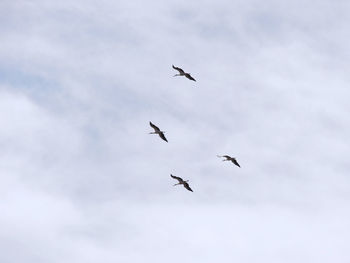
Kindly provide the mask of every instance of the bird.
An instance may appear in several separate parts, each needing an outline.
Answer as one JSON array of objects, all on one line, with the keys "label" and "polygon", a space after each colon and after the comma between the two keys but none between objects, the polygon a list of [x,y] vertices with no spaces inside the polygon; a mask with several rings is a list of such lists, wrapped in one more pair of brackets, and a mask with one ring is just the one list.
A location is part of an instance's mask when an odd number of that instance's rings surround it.
[{"label": "bird", "polygon": [[165,132],[160,130],[159,128],[150,121],[149,123],[151,127],[155,130],[155,132],[151,132],[148,134],[158,134],[160,137],[162,139],[167,142],[168,142],[168,141],[165,136],[164,134]]},{"label": "bird", "polygon": [[190,74],[190,73],[183,72],[185,71],[181,69],[182,68],[176,67],[173,65],[172,64],[173,69],[177,70],[179,73],[180,74],[175,74],[174,77],[177,76],[184,76],[189,79],[195,81],[196,81]]},{"label": "bird", "polygon": [[187,190],[193,192],[193,191],[190,187],[188,183],[188,180],[184,181],[182,178],[175,176],[174,177],[171,173],[170,176],[174,179],[178,180],[178,183],[176,184],[174,184],[174,186],[182,184]]},{"label": "bird", "polygon": [[236,166],[240,167],[239,163],[237,161],[234,157],[229,157],[231,156],[225,155],[221,156],[217,155],[219,158],[222,157],[227,159],[223,160],[224,161],[232,161],[232,164],[233,162]]}]

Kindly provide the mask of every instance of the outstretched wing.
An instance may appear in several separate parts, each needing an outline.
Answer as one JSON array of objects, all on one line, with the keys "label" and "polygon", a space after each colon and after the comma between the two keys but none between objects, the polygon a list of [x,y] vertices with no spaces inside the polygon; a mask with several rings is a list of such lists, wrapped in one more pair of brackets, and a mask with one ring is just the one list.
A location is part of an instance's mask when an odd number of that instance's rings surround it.
[{"label": "outstretched wing", "polygon": [[190,188],[190,187],[188,183],[186,183],[188,182],[184,183],[184,187],[188,190],[192,192],[194,191]]},{"label": "outstretched wing", "polygon": [[159,133],[159,135],[164,141],[168,142],[163,132]]},{"label": "outstretched wing", "polygon": [[177,67],[176,67],[173,65],[172,64],[173,69],[177,70],[180,74],[185,74],[185,73],[181,68]]},{"label": "outstretched wing", "polygon": [[226,155],[221,156],[227,159],[231,159],[233,158],[227,155]]},{"label": "outstretched wing", "polygon": [[161,131],[160,130],[158,127],[151,122],[150,121],[150,126],[157,132]]},{"label": "outstretched wing", "polygon": [[186,78],[187,78],[191,80],[196,81],[190,74],[187,73],[185,74]]},{"label": "outstretched wing", "polygon": [[233,157],[231,161],[233,162],[233,163],[239,167],[240,167],[240,166],[236,159],[234,158]]},{"label": "outstretched wing", "polygon": [[171,177],[174,179],[178,180],[180,184],[181,183],[183,182],[183,179],[179,177],[175,176],[174,177],[171,173]]}]

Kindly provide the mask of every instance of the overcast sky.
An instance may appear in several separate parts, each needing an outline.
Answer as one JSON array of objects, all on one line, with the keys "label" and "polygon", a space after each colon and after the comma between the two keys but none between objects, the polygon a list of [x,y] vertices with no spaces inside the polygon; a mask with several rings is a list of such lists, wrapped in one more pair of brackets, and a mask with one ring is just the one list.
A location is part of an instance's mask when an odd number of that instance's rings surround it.
[{"label": "overcast sky", "polygon": [[[46,1],[42,0],[1,0],[0,9],[0,263],[124,263],[233,262],[286,263],[291,262],[350,263],[350,179],[349,175],[350,165],[350,74],[350,2],[343,0],[296,1],[258,0],[175,1],[107,0]],[[194,192],[190,192],[181,186],[174,187],[170,173],[188,180]],[[197,82],[174,76],[173,64],[190,72]],[[167,143],[151,133],[150,121],[166,131]],[[216,156],[225,154],[236,157],[242,168],[222,161]]]}]

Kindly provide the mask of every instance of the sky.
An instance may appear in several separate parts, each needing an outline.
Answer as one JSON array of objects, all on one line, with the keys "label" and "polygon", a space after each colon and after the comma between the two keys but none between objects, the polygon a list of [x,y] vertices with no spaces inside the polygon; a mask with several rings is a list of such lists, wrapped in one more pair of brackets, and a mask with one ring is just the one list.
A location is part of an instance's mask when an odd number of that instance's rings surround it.
[{"label": "sky", "polygon": [[[350,241],[350,161],[349,122],[350,2],[343,0],[297,1],[257,0],[178,1],[104,0],[45,1],[41,0],[1,0],[0,5],[0,236],[0,263],[63,263],[210,262],[284,263],[293,262],[346,263],[350,261],[349,245]],[[174,77],[173,65],[181,67],[198,81],[194,82],[182,77]],[[167,143],[151,133],[150,120],[166,132]],[[170,173],[189,181],[193,193],[180,186],[175,186]],[[216,156],[225,154],[236,157],[242,168],[223,161]]]}]

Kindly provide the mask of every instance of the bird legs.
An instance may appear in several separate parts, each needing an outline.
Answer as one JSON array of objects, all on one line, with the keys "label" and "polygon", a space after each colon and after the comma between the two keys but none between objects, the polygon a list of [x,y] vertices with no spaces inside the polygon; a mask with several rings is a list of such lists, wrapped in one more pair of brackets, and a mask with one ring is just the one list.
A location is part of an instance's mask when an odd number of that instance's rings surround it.
[{"label": "bird legs", "polygon": [[227,158],[223,160],[221,161],[229,161],[229,159],[227,157],[223,156],[217,155],[217,157],[222,158]]},{"label": "bird legs", "polygon": [[185,180],[187,181],[180,182],[176,184],[172,185],[174,186],[184,184],[189,182],[189,180]]},{"label": "bird legs", "polygon": [[149,134],[154,134],[167,133],[164,131],[161,131],[157,132],[149,132]]}]

